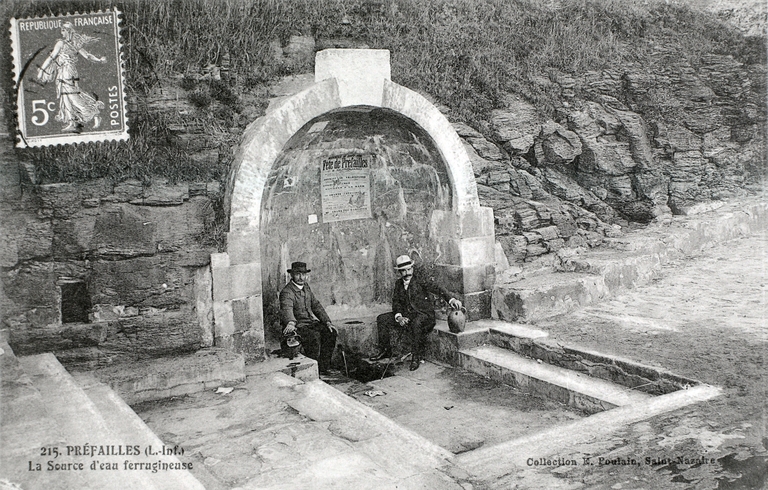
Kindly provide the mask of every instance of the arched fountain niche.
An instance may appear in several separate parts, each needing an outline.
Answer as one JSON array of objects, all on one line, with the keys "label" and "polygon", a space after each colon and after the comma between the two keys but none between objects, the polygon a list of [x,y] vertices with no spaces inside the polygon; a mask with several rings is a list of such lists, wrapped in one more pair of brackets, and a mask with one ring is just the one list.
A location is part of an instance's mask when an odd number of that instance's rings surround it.
[{"label": "arched fountain niche", "polygon": [[[440,282],[464,301],[471,318],[489,318],[491,290],[494,277],[494,238],[492,209],[479,206],[471,163],[456,132],[436,107],[417,93],[391,82],[388,50],[333,50],[317,52],[315,84],[286,100],[247,128],[230,175],[226,201],[229,212],[229,229],[226,252],[211,255],[216,342],[253,358],[263,357],[265,341],[276,338],[277,294],[287,279],[286,271],[292,261],[304,261],[312,268],[311,286],[334,320],[371,315],[388,307],[395,276],[393,265],[395,256],[408,252],[433,273]],[[371,332],[354,332],[340,332],[340,338],[362,345],[370,341]]]}]

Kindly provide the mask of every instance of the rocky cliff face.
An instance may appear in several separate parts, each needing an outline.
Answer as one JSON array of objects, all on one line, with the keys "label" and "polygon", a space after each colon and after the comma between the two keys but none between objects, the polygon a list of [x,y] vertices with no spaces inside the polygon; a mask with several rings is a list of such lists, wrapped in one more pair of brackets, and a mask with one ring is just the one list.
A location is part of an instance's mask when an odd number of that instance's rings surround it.
[{"label": "rocky cliff face", "polygon": [[765,66],[747,66],[730,56],[706,55],[695,65],[675,59],[674,53],[657,46],[658,71],[630,65],[623,69],[590,73],[578,79],[558,74],[535,80],[542,88],[559,93],[560,103],[555,120],[542,118],[534,106],[514,95],[508,97],[503,108],[492,111],[489,138],[463,124],[455,124],[471,156],[483,204],[493,207],[497,221],[497,235],[510,261],[527,261],[565,246],[595,246],[633,223],[645,223],[671,212],[685,214],[694,203],[743,195],[763,178],[766,168],[766,103]]}]

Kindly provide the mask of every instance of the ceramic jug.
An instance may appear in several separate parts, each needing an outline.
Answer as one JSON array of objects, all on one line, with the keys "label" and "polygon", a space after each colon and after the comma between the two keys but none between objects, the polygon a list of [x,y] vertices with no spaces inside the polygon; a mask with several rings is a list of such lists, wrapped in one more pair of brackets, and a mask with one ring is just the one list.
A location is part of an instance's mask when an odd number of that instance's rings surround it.
[{"label": "ceramic jug", "polygon": [[447,320],[450,332],[455,333],[459,333],[464,331],[466,320],[466,308],[463,307],[459,309],[453,309],[448,313]]}]

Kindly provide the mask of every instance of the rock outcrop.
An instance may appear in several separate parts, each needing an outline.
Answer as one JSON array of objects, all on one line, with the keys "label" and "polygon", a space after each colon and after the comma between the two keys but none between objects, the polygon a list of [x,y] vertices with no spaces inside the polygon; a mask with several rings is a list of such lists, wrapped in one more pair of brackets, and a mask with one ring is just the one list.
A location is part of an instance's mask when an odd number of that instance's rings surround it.
[{"label": "rock outcrop", "polygon": [[[696,66],[676,58],[671,50],[657,46],[658,68],[653,70],[629,64],[626,69],[591,72],[577,79],[559,74],[533,81],[561,95],[556,120],[544,118],[533,105],[514,95],[507,96],[504,108],[492,111],[486,136],[460,122],[453,126],[464,140],[474,168],[482,204],[493,207],[497,221],[497,235],[509,261],[529,261],[564,246],[596,246],[629,223],[647,223],[670,212],[684,214],[699,202],[742,195],[766,175],[766,98],[765,65],[748,66],[726,55],[704,55]],[[548,230],[551,226],[557,230],[556,237]]]}]

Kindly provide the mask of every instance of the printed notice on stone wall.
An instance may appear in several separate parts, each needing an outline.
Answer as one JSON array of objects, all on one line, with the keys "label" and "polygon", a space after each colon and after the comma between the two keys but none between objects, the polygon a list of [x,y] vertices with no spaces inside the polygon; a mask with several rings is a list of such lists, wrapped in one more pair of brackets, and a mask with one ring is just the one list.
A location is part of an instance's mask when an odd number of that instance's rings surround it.
[{"label": "printed notice on stone wall", "polygon": [[321,169],[321,190],[323,223],[371,217],[370,179],[371,163],[374,155],[350,154],[326,158],[322,160]]}]

